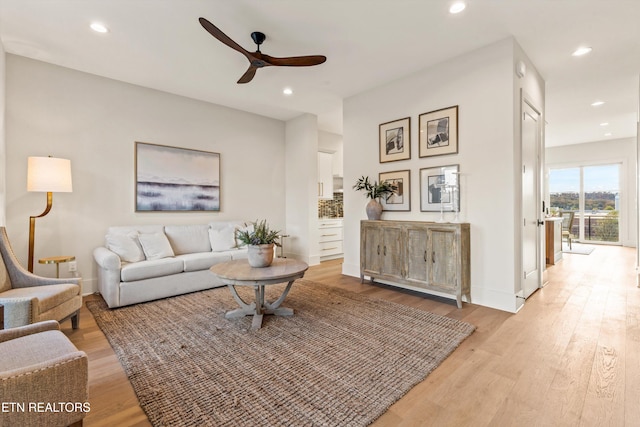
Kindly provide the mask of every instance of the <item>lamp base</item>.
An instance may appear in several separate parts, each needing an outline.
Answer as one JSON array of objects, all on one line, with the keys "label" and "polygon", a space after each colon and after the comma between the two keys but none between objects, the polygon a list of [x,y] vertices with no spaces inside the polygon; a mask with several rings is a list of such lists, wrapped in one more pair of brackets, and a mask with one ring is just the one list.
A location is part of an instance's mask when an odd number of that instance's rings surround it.
[{"label": "lamp base", "polygon": [[48,214],[52,207],[52,192],[47,192],[47,204],[45,209],[40,215],[36,216],[30,216],[29,237],[28,265],[28,271],[33,273],[34,257],[34,251],[35,229],[35,222],[36,218],[44,217]]}]

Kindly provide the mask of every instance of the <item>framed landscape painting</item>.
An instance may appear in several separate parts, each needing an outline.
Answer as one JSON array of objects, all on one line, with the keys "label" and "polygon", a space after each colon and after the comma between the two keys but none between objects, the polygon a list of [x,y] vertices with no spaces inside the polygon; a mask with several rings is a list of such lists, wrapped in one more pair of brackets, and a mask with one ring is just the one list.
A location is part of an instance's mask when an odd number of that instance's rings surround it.
[{"label": "framed landscape painting", "polygon": [[410,170],[400,170],[402,171],[385,172],[379,174],[379,183],[386,181],[397,187],[396,193],[391,195],[387,200],[381,197],[380,201],[383,207],[383,211],[411,211],[410,196]]},{"label": "framed landscape painting", "polygon": [[401,160],[410,159],[410,117],[405,118],[385,123],[379,125],[379,153],[380,163],[396,161]]},{"label": "framed landscape painting", "polygon": [[458,106],[454,106],[443,109],[419,115],[419,157],[426,157],[458,153]]},{"label": "framed landscape painting", "polygon": [[451,165],[438,167],[420,169],[420,198],[421,210],[426,212],[435,211],[454,212],[459,212],[460,206],[459,165]]},{"label": "framed landscape painting", "polygon": [[135,211],[220,211],[220,154],[211,152],[139,142],[135,142]]}]

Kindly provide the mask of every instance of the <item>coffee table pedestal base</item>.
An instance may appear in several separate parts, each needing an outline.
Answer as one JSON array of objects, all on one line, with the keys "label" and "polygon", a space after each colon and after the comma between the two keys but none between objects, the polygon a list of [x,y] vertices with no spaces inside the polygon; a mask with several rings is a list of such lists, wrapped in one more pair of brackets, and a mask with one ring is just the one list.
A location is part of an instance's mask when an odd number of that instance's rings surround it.
[{"label": "coffee table pedestal base", "polygon": [[238,294],[234,284],[227,285],[233,297],[240,306],[240,308],[229,311],[225,314],[225,319],[232,319],[247,316],[253,316],[251,329],[260,329],[262,325],[263,315],[293,316],[294,310],[290,308],[280,306],[286,297],[294,281],[290,280],[280,297],[272,303],[265,301],[265,285],[254,285],[255,297],[255,301],[249,304],[242,299]]}]

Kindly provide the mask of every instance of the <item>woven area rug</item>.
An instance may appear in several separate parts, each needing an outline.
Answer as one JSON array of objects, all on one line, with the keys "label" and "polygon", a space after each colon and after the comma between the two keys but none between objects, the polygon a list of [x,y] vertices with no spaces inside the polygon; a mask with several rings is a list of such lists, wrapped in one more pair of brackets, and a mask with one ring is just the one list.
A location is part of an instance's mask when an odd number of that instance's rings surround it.
[{"label": "woven area rug", "polygon": [[[90,301],[87,305],[115,351],[151,423],[159,426],[366,426],[383,414],[390,406],[430,373],[475,329],[474,325],[394,303],[375,299],[302,279],[294,284],[283,305],[295,309],[294,316],[265,316],[261,330],[251,330],[251,317],[230,320],[224,319],[224,312],[238,307],[227,288],[219,288],[137,305],[110,310],[103,301]],[[267,287],[267,297],[272,301],[283,285]],[[240,294],[251,300],[252,290],[245,288],[249,293]]]}]

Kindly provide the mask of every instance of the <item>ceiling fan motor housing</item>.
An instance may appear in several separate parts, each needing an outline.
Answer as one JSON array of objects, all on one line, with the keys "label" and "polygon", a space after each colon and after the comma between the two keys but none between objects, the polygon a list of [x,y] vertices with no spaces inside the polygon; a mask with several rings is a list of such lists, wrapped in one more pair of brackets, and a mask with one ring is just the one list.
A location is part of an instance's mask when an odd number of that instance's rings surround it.
[{"label": "ceiling fan motor housing", "polygon": [[260,32],[252,32],[251,35],[252,40],[258,45],[258,49],[259,51],[259,46],[265,41],[266,37],[264,33]]}]

